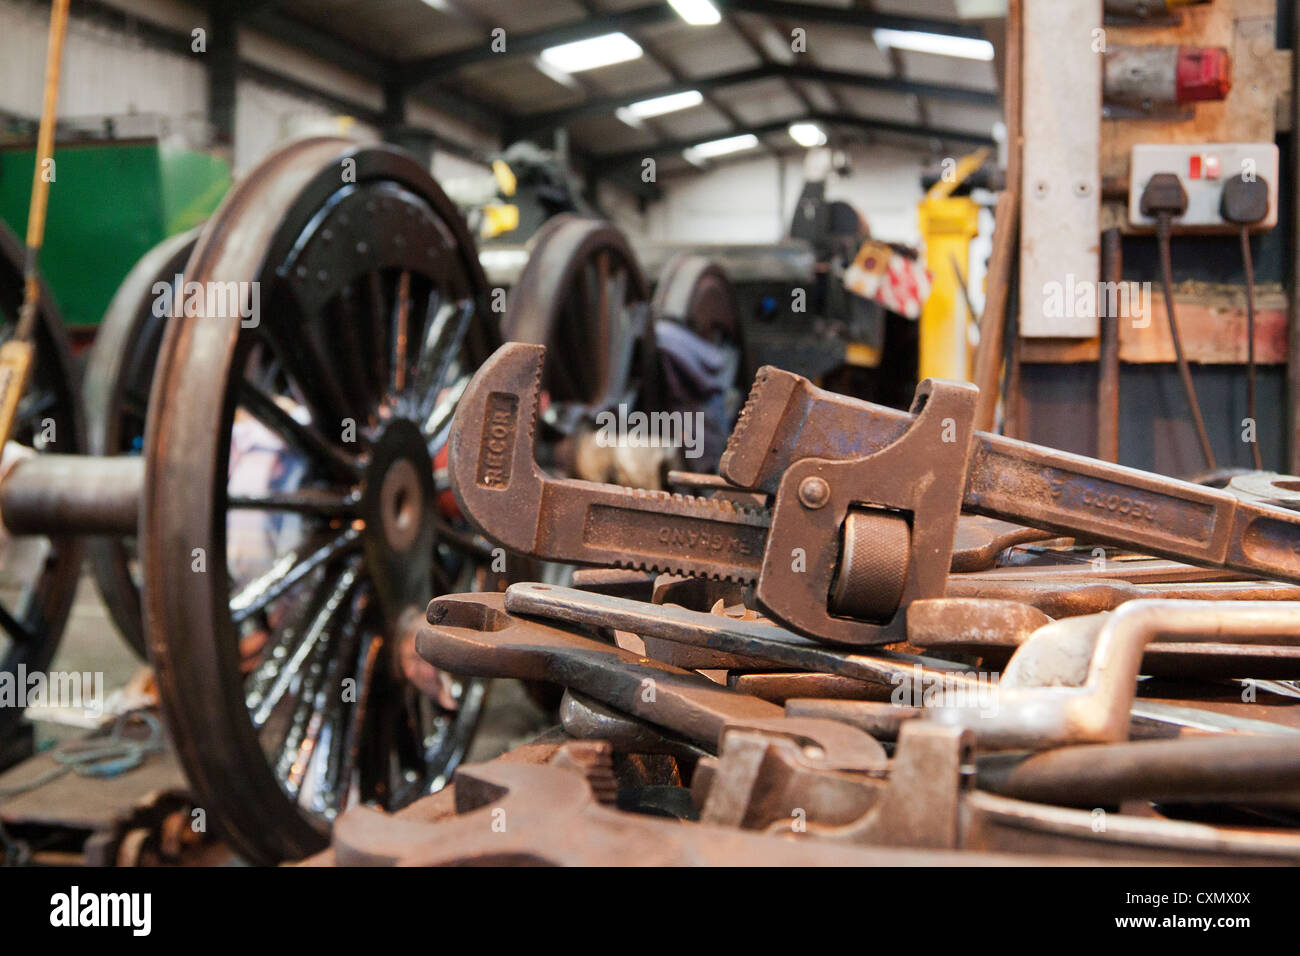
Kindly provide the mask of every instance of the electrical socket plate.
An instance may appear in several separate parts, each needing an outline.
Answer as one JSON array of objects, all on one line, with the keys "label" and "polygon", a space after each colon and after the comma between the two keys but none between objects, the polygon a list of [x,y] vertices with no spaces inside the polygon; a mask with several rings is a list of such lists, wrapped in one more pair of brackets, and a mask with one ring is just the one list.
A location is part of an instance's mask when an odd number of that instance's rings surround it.
[{"label": "electrical socket plate", "polygon": [[1269,229],[1277,224],[1278,147],[1271,143],[1205,143],[1199,144],[1140,144],[1133,147],[1131,156],[1128,221],[1137,228],[1154,228],[1155,220],[1140,213],[1141,194],[1154,174],[1170,171],[1178,175],[1188,196],[1188,207],[1185,215],[1172,221],[1173,231],[1179,233],[1211,233],[1236,232],[1240,226],[1224,222],[1219,213],[1224,182],[1238,174],[1250,172],[1266,181],[1269,191],[1269,210],[1266,219],[1250,228],[1254,231]]}]

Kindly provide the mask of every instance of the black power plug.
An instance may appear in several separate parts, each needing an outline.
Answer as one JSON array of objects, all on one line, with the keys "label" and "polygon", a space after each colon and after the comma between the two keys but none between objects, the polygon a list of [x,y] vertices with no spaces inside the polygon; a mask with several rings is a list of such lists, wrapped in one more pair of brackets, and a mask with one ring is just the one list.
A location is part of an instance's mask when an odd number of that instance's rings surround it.
[{"label": "black power plug", "polygon": [[1142,215],[1159,220],[1165,217],[1171,218],[1185,214],[1188,204],[1188,197],[1179,177],[1172,173],[1159,173],[1152,176],[1144,190],[1140,199],[1140,208]]},{"label": "black power plug", "polygon": [[1248,179],[1241,173],[1225,181],[1221,198],[1220,213],[1224,221],[1242,226],[1249,226],[1262,221],[1267,217],[1269,210],[1269,187],[1267,181],[1257,176]]},{"label": "black power plug", "polygon": [[[1269,213],[1269,187],[1266,180],[1256,175],[1247,179],[1244,174],[1237,174],[1224,183],[1219,213],[1225,221],[1240,226],[1240,237],[1246,286],[1248,364],[1247,395],[1248,416],[1258,430],[1258,420],[1256,416],[1256,367],[1254,343],[1255,310],[1254,305],[1254,277],[1249,235],[1250,226],[1264,220]],[[1262,457],[1256,433],[1256,441],[1251,443],[1252,460],[1256,470],[1262,470]]]}]

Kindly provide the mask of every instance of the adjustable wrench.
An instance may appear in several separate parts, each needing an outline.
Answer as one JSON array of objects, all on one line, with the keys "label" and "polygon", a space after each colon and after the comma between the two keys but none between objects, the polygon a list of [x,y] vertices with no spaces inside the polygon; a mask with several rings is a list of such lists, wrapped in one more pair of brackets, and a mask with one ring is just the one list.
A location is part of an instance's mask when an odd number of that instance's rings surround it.
[{"label": "adjustable wrench", "polygon": [[921,382],[910,414],[830,393],[795,375],[768,367],[760,371],[720,463],[721,475],[735,487],[772,496],[771,507],[551,478],[535,464],[533,443],[544,347],[508,343],[475,374],[455,414],[449,451],[452,487],[461,510],[485,535],[514,550],[545,559],[713,577],[756,584],[756,597],[766,612],[789,627],[820,640],[875,645],[904,639],[906,606],[918,599],[944,596],[957,518],[963,510],[1131,548],[1181,561],[1300,583],[1300,514],[1244,501],[1224,492],[973,430],[974,386],[938,380]]}]

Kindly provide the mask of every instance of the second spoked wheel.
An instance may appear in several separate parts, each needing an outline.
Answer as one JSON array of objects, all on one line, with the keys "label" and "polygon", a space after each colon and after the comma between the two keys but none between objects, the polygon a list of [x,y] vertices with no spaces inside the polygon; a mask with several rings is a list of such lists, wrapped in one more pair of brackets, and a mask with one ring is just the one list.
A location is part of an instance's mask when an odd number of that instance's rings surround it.
[{"label": "second spoked wheel", "polygon": [[649,286],[623,233],[608,222],[566,213],[550,218],[530,240],[528,262],[510,296],[510,307],[502,327],[506,340],[548,346],[541,384],[548,399],[542,422],[561,435],[569,435],[598,412],[625,403],[638,408],[651,398],[658,379],[653,334],[649,321]]},{"label": "second spoked wheel", "polygon": [[[168,318],[159,304],[159,282],[173,289],[194,247],[201,229],[197,228],[167,238],[145,254],[127,274],[111,301],[98,328],[84,374],[82,393],[88,421],[87,445],[92,456],[140,456],[143,452],[149,396],[161,342]],[[147,654],[141,603],[139,559],[135,537],[104,536],[88,539],[87,554],[97,585],[115,625],[129,645],[143,658]]]},{"label": "second spoked wheel", "polygon": [[[297,858],[324,846],[329,823],[345,806],[362,800],[394,808],[441,785],[466,751],[481,707],[484,685],[431,671],[402,637],[436,594],[485,585],[484,548],[459,520],[440,465],[451,417],[469,376],[495,345],[482,273],[457,211],[423,169],[398,151],[321,138],[302,142],[269,157],[232,192],[205,228],[185,270],[185,288],[207,297],[205,314],[171,318],[164,334],[151,396],[141,536],[146,629],[168,725],[199,803],[218,819],[237,848],[256,862]],[[226,305],[211,308],[219,289]]]}]

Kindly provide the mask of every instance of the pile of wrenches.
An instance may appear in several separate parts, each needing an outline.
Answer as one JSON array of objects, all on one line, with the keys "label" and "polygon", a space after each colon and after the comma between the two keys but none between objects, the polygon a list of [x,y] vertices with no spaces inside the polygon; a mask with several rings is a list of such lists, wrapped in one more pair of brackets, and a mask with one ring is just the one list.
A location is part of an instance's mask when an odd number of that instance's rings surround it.
[{"label": "pile of wrenches", "polygon": [[543,348],[505,345],[479,370],[461,400],[450,438],[450,476],[459,508],[487,539],[521,555],[582,566],[571,587],[518,583],[502,594],[463,594],[434,599],[415,648],[432,665],[465,676],[514,678],[562,686],[561,729],[494,762],[461,768],[451,788],[390,817],[364,808],[348,811],[336,827],[333,856],[347,863],[875,864],[1104,859],[1135,862],[1300,863],[1300,599],[1300,515],[1264,497],[1190,484],[972,430],[973,387],[927,380],[909,413],[830,394],[785,371],[761,369],[715,477],[688,477],[690,494],[648,492],[549,476],[535,462],[533,446]]}]

